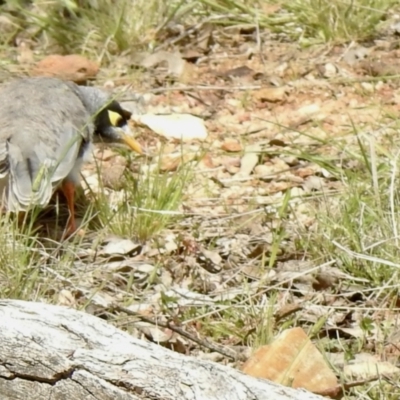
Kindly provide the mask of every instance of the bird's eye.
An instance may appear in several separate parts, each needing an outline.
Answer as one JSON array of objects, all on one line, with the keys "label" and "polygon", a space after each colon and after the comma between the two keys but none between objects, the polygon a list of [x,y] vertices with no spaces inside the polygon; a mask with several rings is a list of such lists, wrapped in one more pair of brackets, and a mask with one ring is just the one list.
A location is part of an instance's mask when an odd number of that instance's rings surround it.
[{"label": "bird's eye", "polygon": [[111,125],[115,127],[122,127],[125,123],[125,121],[123,117],[119,114],[113,111],[109,110],[108,109],[108,114]]}]

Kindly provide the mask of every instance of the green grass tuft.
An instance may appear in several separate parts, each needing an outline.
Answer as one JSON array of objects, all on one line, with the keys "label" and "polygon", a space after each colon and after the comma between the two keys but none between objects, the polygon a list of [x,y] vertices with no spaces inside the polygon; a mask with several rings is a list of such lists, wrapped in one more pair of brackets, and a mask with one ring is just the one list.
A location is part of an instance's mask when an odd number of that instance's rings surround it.
[{"label": "green grass tuft", "polygon": [[189,164],[184,165],[173,173],[162,172],[159,164],[151,165],[142,164],[136,178],[131,172],[126,173],[122,199],[118,206],[109,204],[103,196],[98,197],[96,204],[98,212],[97,217],[103,227],[115,234],[125,237],[131,237],[143,242],[151,238],[171,223],[180,219],[182,215],[177,211],[182,202],[185,188],[188,184],[192,175],[192,170]]}]

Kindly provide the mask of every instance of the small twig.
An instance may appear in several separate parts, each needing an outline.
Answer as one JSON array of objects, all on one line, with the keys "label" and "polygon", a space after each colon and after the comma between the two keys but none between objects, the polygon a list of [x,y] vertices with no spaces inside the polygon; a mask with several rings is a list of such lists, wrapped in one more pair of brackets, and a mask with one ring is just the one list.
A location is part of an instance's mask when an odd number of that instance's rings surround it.
[{"label": "small twig", "polygon": [[232,91],[236,91],[257,90],[262,88],[262,85],[240,86],[235,87],[221,86],[203,86],[200,85],[196,86],[180,86],[174,87],[158,88],[150,90],[147,92],[157,94],[169,91],[182,91],[203,90],[211,90]]},{"label": "small twig", "polygon": [[343,383],[330,388],[318,391],[313,391],[314,394],[316,394],[334,399],[342,399],[345,391],[347,391],[352,388],[359,386],[366,385],[364,384],[369,383],[380,379],[380,376],[377,375],[372,377],[361,380],[351,382],[347,383]]},{"label": "small twig", "polygon": [[203,100],[198,96],[197,96],[192,93],[187,93],[186,96],[190,97],[198,101],[207,107],[212,108],[213,106],[213,105],[208,103]]},{"label": "small twig", "polygon": [[113,308],[118,311],[123,312],[131,316],[137,317],[139,319],[144,322],[146,322],[156,326],[169,329],[190,340],[198,344],[211,350],[219,353],[233,360],[237,360],[239,358],[237,353],[234,351],[224,347],[211,342],[206,339],[202,340],[179,327],[175,325],[170,321],[166,323],[154,320],[148,317],[144,316],[139,313],[130,310],[124,307],[117,305],[113,305]]},{"label": "small twig", "polygon": [[[229,86],[197,85],[192,86],[186,85],[176,86],[164,87],[147,90],[145,91],[146,93],[161,94],[166,92],[175,91],[183,91],[181,92],[190,91],[203,90],[205,91],[210,90],[231,92],[238,91],[243,91],[258,90],[262,88],[262,85],[233,86]],[[120,101],[137,101],[137,98],[133,98],[129,96],[120,98]],[[254,132],[257,133],[257,131]]]}]

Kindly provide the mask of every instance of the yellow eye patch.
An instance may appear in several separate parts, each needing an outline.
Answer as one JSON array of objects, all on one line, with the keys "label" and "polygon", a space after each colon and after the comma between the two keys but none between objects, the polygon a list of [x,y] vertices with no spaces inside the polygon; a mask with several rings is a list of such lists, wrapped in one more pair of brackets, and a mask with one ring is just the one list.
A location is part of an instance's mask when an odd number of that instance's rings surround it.
[{"label": "yellow eye patch", "polygon": [[116,127],[120,126],[123,121],[123,117],[119,114],[115,112],[108,110],[107,109],[108,113],[109,119],[112,126]]}]

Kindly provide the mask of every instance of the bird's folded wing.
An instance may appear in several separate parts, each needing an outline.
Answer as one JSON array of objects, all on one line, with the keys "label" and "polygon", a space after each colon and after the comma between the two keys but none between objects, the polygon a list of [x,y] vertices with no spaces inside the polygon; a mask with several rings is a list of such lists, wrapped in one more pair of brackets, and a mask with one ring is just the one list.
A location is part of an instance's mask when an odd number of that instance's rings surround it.
[{"label": "bird's folded wing", "polygon": [[[47,143],[40,141],[32,146],[27,154],[26,147],[23,152],[21,147],[11,141],[6,144],[7,149],[8,171],[9,176],[7,199],[7,208],[11,211],[18,211],[27,210],[31,205],[45,206],[49,201],[54,191],[61,181],[66,178],[73,168],[77,157],[82,140],[80,135],[73,126],[65,127],[62,133],[59,137],[57,145],[52,146]],[[2,163],[1,161],[2,153],[0,145],[0,174],[2,170]]]}]

